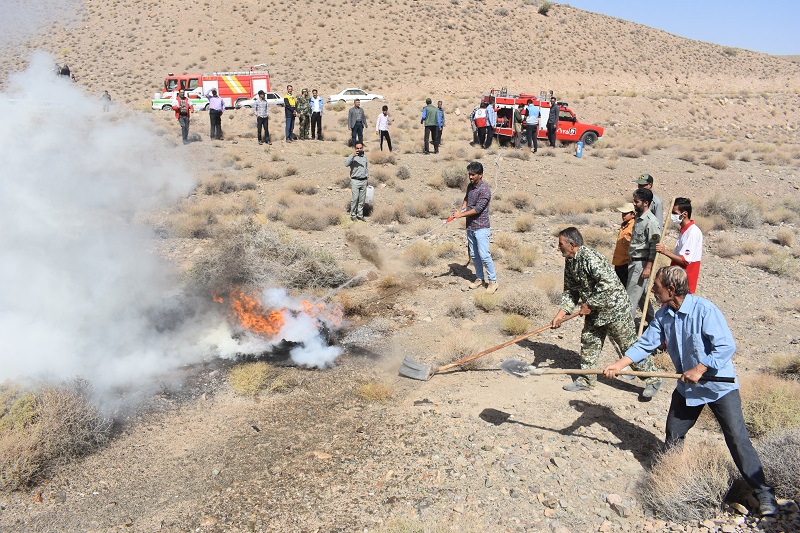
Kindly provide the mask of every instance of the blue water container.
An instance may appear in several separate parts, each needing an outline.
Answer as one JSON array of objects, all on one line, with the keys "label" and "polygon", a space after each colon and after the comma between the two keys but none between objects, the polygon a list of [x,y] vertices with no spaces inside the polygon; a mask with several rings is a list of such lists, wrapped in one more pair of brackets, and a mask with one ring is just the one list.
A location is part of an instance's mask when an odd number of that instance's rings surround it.
[{"label": "blue water container", "polygon": [[576,145],[576,154],[575,154],[578,158],[582,157],[582,153],[584,145],[583,141],[578,141]]}]

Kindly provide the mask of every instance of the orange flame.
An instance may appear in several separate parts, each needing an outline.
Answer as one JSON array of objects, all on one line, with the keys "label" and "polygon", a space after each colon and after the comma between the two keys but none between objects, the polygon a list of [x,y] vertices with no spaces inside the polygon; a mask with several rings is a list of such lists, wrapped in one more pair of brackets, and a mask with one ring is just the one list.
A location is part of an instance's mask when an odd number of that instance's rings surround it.
[{"label": "orange flame", "polygon": [[335,306],[330,307],[321,302],[317,302],[315,303],[308,300],[302,300],[301,304],[304,313],[318,320],[320,315],[326,319],[333,327],[338,327],[342,324],[344,313],[341,307]]},{"label": "orange flame", "polygon": [[238,294],[231,293],[231,305],[232,316],[244,327],[260,335],[271,338],[279,332],[285,323],[284,310],[271,310],[264,308],[258,300],[240,292]]}]

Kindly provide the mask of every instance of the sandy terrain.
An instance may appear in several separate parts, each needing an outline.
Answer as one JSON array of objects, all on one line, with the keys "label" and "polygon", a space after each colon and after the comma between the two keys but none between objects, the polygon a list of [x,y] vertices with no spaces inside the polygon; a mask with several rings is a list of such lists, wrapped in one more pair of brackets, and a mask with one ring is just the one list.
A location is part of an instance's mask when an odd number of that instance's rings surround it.
[{"label": "sandy terrain", "polygon": [[[22,47],[4,50],[1,66],[6,73],[22,65],[29,48],[42,47],[68,63],[89,95],[108,89],[115,101],[113,120],[146,113],[170,154],[186,158],[201,187],[173,208],[149,218],[164,237],[153,248],[175,263],[188,268],[225,224],[245,217],[270,222],[300,240],[331,252],[353,274],[371,266],[346,237],[354,226],[344,214],[351,191],[343,187],[347,107],[330,107],[324,116],[325,141],[282,143],[283,111],[271,110],[272,147],[257,145],[252,115],[229,109],[223,117],[224,141],[209,141],[207,114],[197,113],[191,127],[192,143],[183,147],[173,114],[146,109],[166,72],[229,70],[266,61],[278,91],[286,85],[318,87],[322,96],[355,85],[388,96],[395,160],[380,164],[372,129],[367,129],[376,211],[355,229],[377,242],[386,264],[369,282],[337,294],[351,322],[337,340],[345,349],[337,367],[327,371],[282,368],[291,388],[253,400],[236,396],[225,380],[229,362],[216,361],[186,369],[185,386],[162,391],[141,413],[121,422],[111,443],[96,454],[60,469],[33,490],[0,495],[0,531],[664,531],[671,526],[644,514],[635,485],[660,443],[672,382],[649,403],[638,402],[639,382],[604,381],[591,393],[571,394],[561,390],[565,377],[512,378],[496,369],[509,356],[570,369],[578,364],[580,325],[577,320],[487,357],[481,367],[414,382],[396,375],[404,355],[427,364],[446,362],[460,351],[477,351],[512,338],[500,330],[504,312],[475,309],[472,294],[461,290],[471,278],[464,251],[463,224],[440,225],[464,194],[443,184],[442,174],[480,159],[493,192],[492,229],[501,300],[536,286],[552,291],[559,286],[563,265],[553,233],[569,224],[590,231],[600,250],[610,254],[619,217],[612,207],[629,200],[634,178],[645,171],[656,178],[655,190],[666,204],[675,196],[691,197],[707,241],[698,291],[723,310],[737,339],[736,367],[743,378],[766,366],[774,353],[796,353],[800,310],[797,269],[800,214],[782,205],[800,194],[798,120],[799,64],[788,60],[684,39],[634,24],[556,4],[546,18],[536,13],[536,2],[279,2],[272,5],[203,3],[180,17],[181,3],[86,1],[81,22],[69,28],[56,27]],[[483,91],[502,86],[521,91],[557,90],[582,120],[606,126],[604,139],[577,159],[572,145],[533,154],[502,148],[485,151],[472,147],[467,115]],[[440,155],[423,156],[419,112],[427,95],[444,100],[448,122]],[[701,210],[707,201],[723,197],[758,205],[763,221],[750,228],[724,224]],[[718,531],[724,526],[769,530],[770,525],[723,513],[716,524],[674,525],[676,531]],[[367,381],[389,384],[395,394],[387,403],[365,403],[355,389]],[[429,237],[431,260],[403,251],[421,235],[440,226]],[[545,325],[557,309],[546,299],[531,317],[531,326]],[[688,437],[694,442],[720,443],[721,434],[699,427]],[[755,267],[777,256],[789,266],[777,273]],[[306,230],[309,211],[333,215]],[[381,105],[375,101],[364,106],[372,125]],[[520,266],[518,250],[529,250],[536,260]],[[224,192],[210,185],[223,179],[238,185]],[[605,346],[604,362],[616,357],[613,347]],[[487,35],[485,45],[475,45],[477,34]],[[397,177],[402,166],[411,177]]]}]

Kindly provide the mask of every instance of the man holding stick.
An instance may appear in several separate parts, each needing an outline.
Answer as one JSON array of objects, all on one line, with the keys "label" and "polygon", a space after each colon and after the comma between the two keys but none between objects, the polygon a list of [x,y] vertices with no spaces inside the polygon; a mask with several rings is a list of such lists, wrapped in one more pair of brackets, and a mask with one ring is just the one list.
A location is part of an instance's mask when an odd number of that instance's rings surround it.
[{"label": "man holding stick", "polygon": [[[636,333],[627,294],[613,268],[606,258],[596,250],[583,245],[582,235],[576,227],[568,227],[558,234],[558,248],[566,260],[564,270],[564,285],[561,308],[551,322],[551,328],[560,328],[563,318],[581,303],[580,313],[586,317],[581,335],[581,368],[596,368],[606,336],[610,336],[624,353],[636,340]],[[578,376],[572,383],[565,385],[563,389],[572,392],[591,390],[596,384],[596,374]],[[661,379],[653,377],[645,379],[645,387],[641,394],[643,399],[650,399],[656,394],[662,383]],[[648,356],[633,366],[634,370],[648,372],[659,371]]]},{"label": "man holding stick", "polygon": [[711,301],[689,294],[687,272],[678,266],[668,266],[658,270],[651,290],[662,305],[642,337],[626,351],[624,357],[604,369],[604,376],[614,378],[617,372],[627,366],[643,360],[664,341],[676,369],[682,376],[673,394],[667,417],[665,445],[667,449],[683,443],[685,435],[694,425],[705,405],[709,407],[719,423],[732,457],[744,480],[750,485],[759,503],[759,512],[763,515],[775,515],[778,509],[772,488],[767,485],[760,460],[750,440],[743,417],[738,383],[702,382],[703,375],[735,377],[732,357],[735,351],[735,343],[724,316]]}]

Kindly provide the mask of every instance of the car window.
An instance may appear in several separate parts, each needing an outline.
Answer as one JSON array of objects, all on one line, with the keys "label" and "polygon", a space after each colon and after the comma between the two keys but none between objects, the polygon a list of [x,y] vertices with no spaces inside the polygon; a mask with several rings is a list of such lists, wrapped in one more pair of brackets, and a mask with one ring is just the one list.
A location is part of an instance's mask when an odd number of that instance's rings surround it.
[{"label": "car window", "polygon": [[278,99],[281,97],[276,93],[269,93],[267,97],[270,98],[274,99]]},{"label": "car window", "polygon": [[197,78],[193,78],[188,81],[188,85],[187,90],[192,90],[196,89],[199,85],[199,81]]},{"label": "car window", "polygon": [[354,95],[359,93],[353,89],[347,89],[344,94],[349,95]]},{"label": "car window", "polygon": [[574,120],[571,114],[567,111],[561,110],[559,114],[559,120],[562,121],[574,121]]},{"label": "car window", "polygon": [[363,95],[369,94],[367,92],[359,89],[355,90],[354,89],[354,94]]},{"label": "car window", "polygon": [[166,83],[166,90],[169,91],[173,91],[178,85],[178,80],[173,78],[174,79],[168,79]]}]

